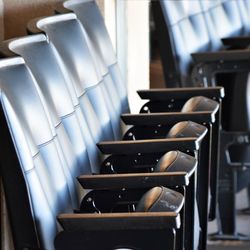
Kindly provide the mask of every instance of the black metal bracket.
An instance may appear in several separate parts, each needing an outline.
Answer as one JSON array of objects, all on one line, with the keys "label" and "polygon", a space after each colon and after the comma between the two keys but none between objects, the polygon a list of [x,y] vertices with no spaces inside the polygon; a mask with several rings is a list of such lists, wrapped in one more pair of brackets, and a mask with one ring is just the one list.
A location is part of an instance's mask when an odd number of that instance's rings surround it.
[{"label": "black metal bracket", "polygon": [[221,137],[222,141],[221,142],[224,149],[226,163],[233,168],[234,168],[238,169],[243,167],[250,168],[250,163],[246,162],[234,162],[231,160],[229,150],[230,146],[237,145],[249,145],[250,141],[250,133],[248,132],[238,132],[222,131],[221,133]]},{"label": "black metal bracket", "polygon": [[136,206],[142,195],[148,190],[144,188],[135,189],[128,189],[122,188],[117,190],[91,190],[88,194],[84,196],[83,200],[81,202],[80,209],[80,213],[103,213],[124,212],[135,212]]},{"label": "black metal bracket", "polygon": [[[140,188],[148,188],[156,186],[166,186],[170,187],[183,186],[187,186],[189,183],[189,175],[192,173],[182,172],[157,172],[153,173],[137,173],[121,174],[87,175],[78,176],[78,180],[82,186],[86,189],[107,189]],[[196,169],[194,167],[193,171]]]},{"label": "black metal bracket", "polygon": [[250,70],[250,61],[225,61],[223,59],[209,62],[201,62],[197,64],[193,67],[192,76],[193,81],[201,86],[205,87],[212,86],[216,86],[215,78],[216,74],[220,73],[245,72],[249,72]]},{"label": "black metal bracket", "polygon": [[199,87],[179,88],[160,89],[142,90],[138,90],[137,92],[142,99],[147,99],[157,101],[165,101],[174,99],[177,100],[187,100],[195,96],[204,96],[208,98],[219,98],[219,99],[223,98],[225,94],[224,91],[223,87],[218,86],[214,86],[214,87],[207,88]]},{"label": "black metal bracket", "polygon": [[250,37],[248,36],[238,36],[234,37],[230,37],[221,39],[223,44],[226,46],[228,46],[236,48],[245,48],[249,46],[250,44]]},{"label": "black metal bracket", "polygon": [[205,111],[197,111],[193,112],[174,112],[158,113],[142,114],[144,113],[136,114],[122,114],[121,117],[123,121],[126,125],[146,126],[163,125],[167,125],[172,126],[179,122],[191,120],[191,121],[199,123],[213,123],[215,120],[215,112]]},{"label": "black metal bracket", "polygon": [[155,139],[147,140],[125,141],[104,141],[97,144],[100,150],[105,154],[126,154],[126,155],[138,153],[154,153],[165,152],[178,149],[178,150],[183,151],[189,150],[191,151],[199,149],[200,141],[194,137],[188,138],[177,138]]},{"label": "black metal bracket", "polygon": [[[139,215],[134,213],[135,216],[125,216],[124,214],[119,216],[114,214],[111,217],[95,215],[95,218],[88,218],[87,214],[82,218],[65,215],[58,217],[60,221],[67,219],[69,223],[83,225],[80,228],[75,230],[67,227],[67,231],[63,231],[57,235],[55,242],[55,248],[58,250],[69,250],[67,249],[81,250],[83,246],[87,250],[114,249],[128,249],[139,250],[137,249],[150,250],[175,249],[176,231],[174,228],[162,228],[164,226],[177,224],[174,221],[180,220],[180,218],[171,217],[166,214]],[[93,225],[97,225],[98,226],[93,229]]]},{"label": "black metal bracket", "polygon": [[102,174],[107,174],[128,173],[149,173],[154,172],[154,169],[159,160],[164,153],[165,152],[163,152],[159,153],[145,154],[140,153],[134,154],[126,155],[112,155],[108,157],[102,162],[100,172]]}]

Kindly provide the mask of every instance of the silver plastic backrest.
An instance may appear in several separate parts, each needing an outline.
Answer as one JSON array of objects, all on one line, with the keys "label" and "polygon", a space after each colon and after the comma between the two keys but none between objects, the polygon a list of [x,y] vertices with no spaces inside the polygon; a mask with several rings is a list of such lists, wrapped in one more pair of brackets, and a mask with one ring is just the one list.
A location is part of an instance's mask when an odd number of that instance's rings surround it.
[{"label": "silver plastic backrest", "polygon": [[213,16],[211,15],[210,11],[215,8],[220,8],[220,0],[209,1],[205,0],[204,1],[200,1],[205,21],[206,21],[207,26],[210,37],[212,44],[212,50],[216,50],[215,51],[219,49],[223,46],[221,40],[220,36],[217,30],[214,26]]},{"label": "silver plastic backrest", "polygon": [[237,2],[240,14],[240,16],[242,23],[244,26],[244,34],[249,35],[250,33],[250,1],[246,0],[238,0],[235,2]]},{"label": "silver plastic backrest", "polygon": [[[98,172],[99,160],[99,156],[97,151],[96,144],[99,140],[101,136],[100,126],[90,103],[86,99],[84,110],[88,115],[86,120],[80,108],[78,99],[75,93],[74,87],[69,77],[61,59],[53,44],[49,43],[45,35],[39,34],[16,39],[9,42],[8,46],[10,50],[22,56],[33,73],[46,100],[51,109],[48,110],[56,110],[57,114],[61,119],[75,153],[76,154],[79,167],[79,174],[94,172]],[[54,124],[60,139],[65,137],[63,136],[64,130],[55,123]]]},{"label": "silver plastic backrest", "polygon": [[[203,10],[205,14],[211,16],[206,20],[209,26],[210,24],[211,26],[210,30],[215,30],[220,38],[223,38],[231,36],[238,35],[242,32],[242,25],[237,4],[237,1],[232,0],[234,1],[228,0],[227,1],[221,0],[216,0],[212,1],[206,0],[202,0],[201,3]],[[212,24],[208,23],[212,21]]]},{"label": "silver plastic backrest", "polygon": [[[4,112],[20,164],[27,187],[34,221],[42,244],[42,249],[53,249],[53,244],[54,238],[59,229],[56,219],[57,213],[72,211],[72,208],[78,205],[76,190],[72,185],[72,174],[65,158],[49,114],[48,109],[37,84],[29,69],[25,65],[23,59],[19,58],[13,58],[11,59],[5,59],[0,61],[0,89],[1,93],[0,98],[2,108]],[[58,126],[61,125],[59,120]]]},{"label": "silver plastic backrest", "polygon": [[172,39],[174,50],[176,54],[176,60],[178,60],[179,67],[182,75],[184,84],[189,82],[190,66],[192,62],[191,53],[206,51],[211,49],[211,43],[209,35],[199,0],[189,1],[182,0],[180,1],[169,1],[165,0],[160,2],[161,7],[164,17],[165,21]]},{"label": "silver plastic backrest", "polygon": [[53,16],[39,20],[37,23],[38,28],[46,32],[51,42],[54,44],[62,58],[73,81],[76,86],[77,94],[79,98],[86,94],[89,98],[101,123],[102,129],[105,133],[106,137],[103,139],[108,139],[119,138],[120,130],[119,119],[118,119],[116,110],[112,104],[111,97],[109,98],[107,91],[104,84],[103,79],[98,69],[98,66],[95,62],[92,48],[87,35],[74,14],[65,14],[63,15],[59,15]]},{"label": "silver plastic backrest", "polygon": [[[82,29],[81,25],[78,22],[75,15],[70,13],[71,14],[67,14],[52,16],[41,19],[37,22],[37,27],[42,30],[45,31],[48,36],[50,41],[54,44],[60,54],[63,58],[67,67],[71,67],[68,69],[71,74],[77,85],[77,95],[82,95],[85,91],[86,88],[91,87],[100,82],[102,78],[100,73],[96,67],[95,62],[93,58],[93,51],[90,51],[89,42],[85,37],[84,30],[76,37],[72,37],[72,35],[76,34],[77,30]],[[75,47],[76,43],[76,39],[79,39],[79,45],[81,41],[84,43],[80,46]],[[68,48],[66,51],[62,51],[65,47]],[[85,54],[84,58],[78,55]],[[70,24],[75,23],[75,26]],[[73,44],[69,43],[73,41]],[[67,32],[65,35],[65,30]]]},{"label": "silver plastic backrest", "polygon": [[122,106],[122,112],[128,112],[129,108],[127,96],[127,87],[125,81],[123,81],[120,70],[118,64],[115,52],[101,13],[95,1],[93,0],[85,1],[87,0],[81,0],[77,1],[75,0],[71,0],[63,3],[65,8],[71,9],[75,13],[82,24],[88,35],[95,50],[101,57],[107,68],[108,66],[109,73],[113,81],[113,86],[109,85],[109,88],[114,87],[120,99]]},{"label": "silver plastic backrest", "polygon": [[201,4],[203,11],[207,11],[213,8],[215,8],[221,5],[221,1],[219,0],[212,0],[214,1],[206,0],[202,0],[201,3]]},{"label": "silver plastic backrest", "polygon": [[72,0],[74,1],[68,1],[64,2],[64,6],[69,9],[75,12],[75,13],[83,25],[90,37],[97,39],[97,42],[94,44],[99,53],[101,53],[104,59],[106,65],[109,66],[117,62],[113,47],[112,48],[112,43],[105,25],[103,18],[95,1],[90,1],[82,0],[78,1]]}]

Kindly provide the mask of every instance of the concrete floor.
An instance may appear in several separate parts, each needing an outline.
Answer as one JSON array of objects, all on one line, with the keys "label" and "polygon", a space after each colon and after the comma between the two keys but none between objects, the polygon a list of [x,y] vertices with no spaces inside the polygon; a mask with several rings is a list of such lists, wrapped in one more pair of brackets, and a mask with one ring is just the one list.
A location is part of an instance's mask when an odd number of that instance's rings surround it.
[{"label": "concrete floor", "polygon": [[[250,241],[208,241],[208,250],[250,250]],[[237,215],[237,226],[238,232],[245,234],[250,236],[250,215]],[[237,208],[240,209],[247,207],[247,200],[246,191],[244,190],[238,194],[237,195]],[[210,222],[208,226],[208,230],[209,234],[217,232],[217,226],[216,221],[212,221],[214,222]]]}]

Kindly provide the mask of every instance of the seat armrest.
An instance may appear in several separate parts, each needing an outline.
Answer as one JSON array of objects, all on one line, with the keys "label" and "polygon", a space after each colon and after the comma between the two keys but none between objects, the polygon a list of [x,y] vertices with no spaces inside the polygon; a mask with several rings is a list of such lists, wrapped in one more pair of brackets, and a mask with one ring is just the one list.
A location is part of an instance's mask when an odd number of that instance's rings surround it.
[{"label": "seat armrest", "polygon": [[237,47],[244,48],[245,48],[250,45],[250,36],[239,36],[237,37],[232,37],[224,38],[222,39],[222,43],[227,46]]},{"label": "seat armrest", "polygon": [[60,223],[65,231],[91,231],[114,230],[123,230],[156,229],[176,228],[180,228],[181,223],[179,214],[174,212],[136,212],[132,213],[121,213],[83,214],[59,214],[57,218]]},{"label": "seat armrest", "polygon": [[215,121],[215,115],[217,111],[216,109],[214,112],[207,111],[197,112],[177,112],[155,113],[151,113],[129,114],[122,114],[121,117],[123,121],[126,125],[148,126],[149,126],[160,125],[158,124],[165,125],[173,125],[179,122],[184,121],[190,120],[194,122],[201,123],[214,123]]},{"label": "seat armrest", "polygon": [[249,61],[250,59],[250,51],[249,49],[246,49],[242,50],[233,50],[214,52],[192,53],[192,57],[195,63],[201,63],[223,61],[238,61],[236,62],[243,61]]},{"label": "seat armrest", "polygon": [[194,167],[190,173],[184,172],[178,172],[146,173],[140,173],[118,174],[112,174],[90,175],[82,175],[77,178],[79,182],[84,189],[111,189],[134,188],[150,188],[156,186],[166,186],[170,187],[177,186],[187,186],[189,183],[189,177],[194,171],[196,167]]},{"label": "seat armrest", "polygon": [[174,88],[158,89],[142,90],[138,90],[137,92],[141,98],[142,99],[148,99],[154,101],[164,101],[173,99],[176,100],[187,100],[195,96],[204,96],[208,98],[223,98],[225,95],[224,88],[219,86],[215,87],[211,87],[205,88],[200,87],[180,88]]},{"label": "seat armrest", "polygon": [[165,152],[178,149],[178,150],[183,151],[189,150],[193,151],[194,150],[198,150],[200,145],[200,139],[193,137],[188,138],[176,138],[156,139],[146,140],[124,141],[104,141],[97,144],[98,148],[100,149],[102,153],[107,154],[129,154],[144,153],[148,153]]}]

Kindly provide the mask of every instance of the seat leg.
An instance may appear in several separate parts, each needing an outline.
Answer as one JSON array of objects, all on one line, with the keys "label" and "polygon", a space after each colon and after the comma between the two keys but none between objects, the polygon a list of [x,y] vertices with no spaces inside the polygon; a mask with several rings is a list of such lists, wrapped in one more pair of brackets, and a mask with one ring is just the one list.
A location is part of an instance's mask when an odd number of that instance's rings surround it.
[{"label": "seat leg", "polygon": [[239,214],[250,215],[250,184],[247,188],[247,195],[248,203],[248,207],[238,210],[238,212]]},{"label": "seat leg", "polygon": [[218,206],[218,212],[217,216],[218,226],[218,232],[209,236],[210,240],[250,240],[250,236],[247,236],[237,232],[236,219],[236,203],[237,181],[237,169],[232,167],[229,163],[227,157],[228,140],[226,132],[223,132],[221,136],[220,170],[219,183]]}]

